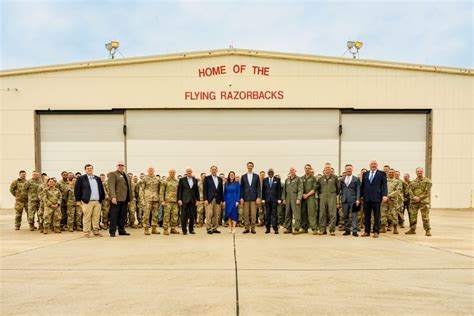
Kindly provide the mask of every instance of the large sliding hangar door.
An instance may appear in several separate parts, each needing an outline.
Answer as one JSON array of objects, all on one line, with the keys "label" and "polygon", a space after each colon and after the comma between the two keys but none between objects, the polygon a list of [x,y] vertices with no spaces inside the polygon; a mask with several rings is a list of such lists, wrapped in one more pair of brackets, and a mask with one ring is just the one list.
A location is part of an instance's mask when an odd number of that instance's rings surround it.
[{"label": "large sliding hangar door", "polygon": [[99,112],[93,113],[63,111],[65,112],[39,113],[39,140],[40,154],[39,159],[41,171],[56,177],[63,171],[84,172],[84,164],[89,163],[93,164],[96,174],[113,170],[117,161],[125,159],[124,146],[124,135],[123,131],[124,121],[123,111],[103,113]]},{"label": "large sliding hangar door", "polygon": [[341,171],[346,163],[353,164],[357,174],[361,168],[368,168],[369,161],[373,159],[378,160],[380,170],[384,165],[388,165],[403,174],[408,172],[413,180],[415,176],[415,168],[420,167],[426,168],[427,164],[427,125],[428,113],[412,113],[408,112],[378,113],[362,111],[358,112],[346,112],[342,111],[341,120],[342,131],[341,136]]},{"label": "large sliding hangar door", "polygon": [[294,165],[301,176],[305,163],[311,163],[317,173],[321,173],[324,163],[330,162],[338,173],[348,163],[353,164],[357,174],[363,167],[367,168],[370,159],[377,159],[381,168],[385,163],[404,173],[409,173],[413,178],[415,167],[427,165],[427,113],[398,112],[388,113],[348,111],[336,109],[162,109],[156,110],[136,110],[93,112],[39,113],[39,137],[37,143],[41,149],[38,161],[42,172],[57,176],[63,170],[83,172],[84,163],[92,163],[97,173],[113,170],[117,160],[126,160],[129,171],[135,173],[146,172],[147,166],[153,166],[158,174],[166,174],[169,168],[175,168],[178,173],[183,173],[186,166],[192,166],[196,173],[207,172],[212,164],[219,166],[219,172],[227,173],[232,169],[239,174],[245,172],[246,161],[254,161],[256,171],[274,168],[276,173],[285,178],[289,168]]},{"label": "large sliding hangar door", "polygon": [[272,109],[181,109],[179,110],[126,110],[127,136],[127,162],[129,170],[133,172],[144,171],[147,166],[154,166],[159,174],[166,174],[170,167],[175,167],[178,173],[183,173],[186,166],[191,166],[197,172],[208,172],[211,165],[217,165],[220,172],[226,173],[233,170],[239,174],[245,171],[246,162],[254,161],[256,172],[270,168],[285,178],[289,168],[294,165],[301,174],[304,164],[310,163],[318,167],[329,161],[337,167],[338,153],[339,110]]}]

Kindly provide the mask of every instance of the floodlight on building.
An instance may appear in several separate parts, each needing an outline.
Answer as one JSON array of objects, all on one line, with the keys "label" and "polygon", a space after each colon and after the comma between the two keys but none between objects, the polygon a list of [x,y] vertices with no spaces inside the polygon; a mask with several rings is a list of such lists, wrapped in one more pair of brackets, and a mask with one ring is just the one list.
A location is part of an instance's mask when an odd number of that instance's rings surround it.
[{"label": "floodlight on building", "polygon": [[119,46],[119,42],[117,41],[111,41],[110,43],[106,43],[105,46],[106,48],[109,52],[109,57],[112,59],[114,59],[114,56],[117,51]]}]

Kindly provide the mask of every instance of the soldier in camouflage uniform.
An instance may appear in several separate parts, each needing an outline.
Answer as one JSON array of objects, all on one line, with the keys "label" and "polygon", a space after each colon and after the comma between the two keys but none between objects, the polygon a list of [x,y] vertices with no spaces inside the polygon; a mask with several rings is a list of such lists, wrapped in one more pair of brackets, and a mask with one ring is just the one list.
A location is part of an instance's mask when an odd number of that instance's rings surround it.
[{"label": "soldier in camouflage uniform", "polygon": [[55,187],[56,183],[55,178],[49,178],[48,181],[48,186],[43,192],[43,200],[45,209],[44,216],[44,224],[43,233],[47,235],[50,224],[53,224],[55,233],[62,233],[60,228],[62,215],[61,212],[61,207],[62,195],[59,189]]},{"label": "soldier in camouflage uniform", "polygon": [[404,194],[405,186],[404,188],[404,183],[400,178],[400,173],[399,171],[395,171],[395,179],[399,181],[400,182],[398,200],[398,208],[397,217],[398,223],[401,228],[404,228],[403,207]]},{"label": "soldier in camouflage uniform", "polygon": [[57,184],[56,182],[56,186],[60,191],[62,195],[63,200],[61,202],[61,230],[64,231],[67,229],[67,201],[66,201],[68,186],[69,188],[68,178],[68,174],[70,174],[66,171],[62,171],[61,174],[62,180],[60,180]]},{"label": "soldier in camouflage uniform", "polygon": [[131,187],[131,191],[132,191],[130,204],[128,210],[128,226],[132,228],[137,228],[137,226],[135,223],[135,216],[137,208],[137,198],[135,192],[136,194],[136,187],[138,184],[138,177],[136,176],[132,176]]},{"label": "soldier in camouflage uniform", "polygon": [[[297,235],[300,233],[301,221],[301,202],[303,191],[303,184],[300,177],[297,176],[295,168],[291,167],[290,169],[288,178],[286,179],[284,189],[282,195],[282,203],[286,206],[285,211],[285,229],[284,234],[293,233],[291,234]],[[293,223],[293,218],[294,220],[294,226]]]},{"label": "soldier in camouflage uniform", "polygon": [[424,176],[423,172],[424,172],[423,168],[419,167],[416,171],[417,178],[411,182],[408,187],[408,191],[410,198],[410,207],[409,211],[410,225],[410,230],[405,233],[408,234],[416,234],[416,227],[417,223],[418,211],[420,211],[422,216],[423,226],[426,236],[431,236],[431,229],[429,221],[429,208],[432,184],[430,180]]},{"label": "soldier in camouflage uniform", "polygon": [[168,227],[172,227],[171,228],[170,234],[180,234],[176,229],[178,223],[179,213],[177,199],[178,181],[175,176],[176,172],[173,168],[169,170],[169,175],[166,180],[161,182],[160,193],[160,202],[161,200],[164,207],[163,222],[164,234],[169,236]]},{"label": "soldier in camouflage uniform", "polygon": [[143,223],[144,227],[144,235],[150,235],[150,216],[151,220],[152,234],[159,234],[157,229],[158,221],[158,213],[160,197],[160,182],[159,178],[155,174],[155,170],[153,167],[149,167],[147,171],[149,173],[142,179],[142,190],[140,190],[141,195],[139,199],[144,207]]},{"label": "soldier in camouflage uniform", "polygon": [[41,233],[43,233],[44,212],[43,192],[47,187],[47,183],[48,179],[47,175],[44,172],[41,176],[42,182],[38,189],[38,193],[39,205],[38,211],[39,231]]},{"label": "soldier in camouflage uniform", "polygon": [[303,190],[301,210],[301,226],[303,230],[303,233],[308,233],[308,228],[311,227],[314,236],[317,234],[317,219],[316,221],[317,213],[317,206],[316,202],[315,195],[318,190],[316,178],[311,174],[312,168],[310,164],[306,164],[304,167],[305,171],[305,175],[302,176],[301,179],[303,183]]},{"label": "soldier in camouflage uniform", "polygon": [[108,228],[109,217],[110,201],[108,182],[106,178],[105,174],[100,174],[100,177],[103,185],[105,196],[104,200],[102,201],[101,210],[101,221],[102,229],[107,230]]},{"label": "soldier in camouflage uniform", "polygon": [[333,174],[331,164],[326,163],[324,169],[322,177],[318,179],[318,184],[320,203],[319,228],[318,234],[322,235],[326,233],[326,228],[329,216],[329,229],[331,236],[335,236],[335,232],[337,208],[337,196],[341,190],[341,183],[338,177]]},{"label": "soldier in camouflage uniform", "polygon": [[19,230],[21,225],[22,219],[23,209],[27,215],[27,210],[28,196],[25,192],[24,187],[27,181],[26,178],[26,173],[23,169],[19,173],[19,177],[11,183],[10,188],[10,192],[15,198],[15,230]]},{"label": "soldier in camouflage uniform", "polygon": [[138,228],[143,228],[143,223],[144,205],[144,201],[140,197],[144,195],[140,192],[143,190],[143,180],[145,176],[145,174],[144,173],[140,173],[139,181],[135,187],[135,193],[137,201],[137,212]]},{"label": "soldier in camouflage uniform", "polygon": [[75,198],[75,194],[74,190],[76,182],[76,178],[74,178],[70,181],[67,193],[67,199],[66,197],[67,204],[67,220],[68,228],[69,232],[73,232],[75,230],[79,231],[82,225],[82,210],[81,206],[76,204]]},{"label": "soldier in camouflage uniform", "polygon": [[29,195],[28,196],[28,220],[30,231],[34,231],[36,228],[34,224],[35,220],[35,215],[37,215],[39,207],[39,188],[42,184],[39,172],[33,170],[32,175],[32,179],[27,181],[24,187],[25,194]]},{"label": "soldier in camouflage uniform", "polygon": [[387,186],[388,198],[386,205],[385,212],[381,212],[381,224],[380,233],[386,233],[387,231],[386,229],[388,225],[393,225],[393,233],[398,235],[397,224],[398,222],[399,198],[401,187],[400,181],[394,178],[395,169],[390,169],[388,172]]},{"label": "soldier in camouflage uniform", "polygon": [[206,174],[201,172],[200,179],[198,182],[199,198],[199,203],[197,207],[197,227],[202,227],[204,224],[204,217],[205,209],[204,205],[205,205],[204,201],[203,192],[203,185]]},{"label": "soldier in camouflage uniform", "polygon": [[401,217],[403,218],[402,229],[404,226],[404,219],[405,209],[407,212],[408,215],[409,213],[409,211],[410,199],[408,191],[408,187],[411,181],[410,180],[410,176],[407,172],[405,175],[404,173],[403,186],[403,204],[401,210]]}]

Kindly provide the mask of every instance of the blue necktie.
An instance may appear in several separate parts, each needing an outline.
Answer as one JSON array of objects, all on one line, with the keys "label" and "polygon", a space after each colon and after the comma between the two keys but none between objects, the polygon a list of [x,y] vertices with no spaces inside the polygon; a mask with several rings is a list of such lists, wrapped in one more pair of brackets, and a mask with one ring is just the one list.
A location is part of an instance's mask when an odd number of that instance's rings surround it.
[{"label": "blue necktie", "polygon": [[271,189],[272,186],[272,178],[269,178],[269,183]]},{"label": "blue necktie", "polygon": [[373,171],[372,170],[369,176],[369,180],[371,184],[374,177],[375,173],[374,171]]}]

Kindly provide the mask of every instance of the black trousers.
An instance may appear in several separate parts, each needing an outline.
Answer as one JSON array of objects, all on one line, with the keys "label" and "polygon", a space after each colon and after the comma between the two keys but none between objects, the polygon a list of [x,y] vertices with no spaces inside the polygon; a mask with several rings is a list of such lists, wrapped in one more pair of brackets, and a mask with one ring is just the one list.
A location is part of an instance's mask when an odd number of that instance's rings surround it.
[{"label": "black trousers", "polygon": [[110,203],[109,218],[110,222],[109,231],[110,234],[115,234],[118,225],[118,230],[119,234],[121,234],[125,233],[125,226],[127,215],[128,206],[128,202],[126,201],[121,202],[117,201],[117,204]]},{"label": "black trousers", "polygon": [[379,233],[380,221],[380,208],[381,202],[376,202],[364,201],[364,227],[365,233],[366,233],[370,234],[370,229],[372,213],[374,214],[374,223],[372,231],[375,233]]},{"label": "black trousers", "polygon": [[277,212],[278,204],[279,203],[271,201],[273,202],[266,202],[265,205],[266,210],[265,215],[265,225],[267,230],[269,230],[271,225],[273,227],[274,231],[278,231],[278,227]]},{"label": "black trousers", "polygon": [[189,230],[190,232],[194,231],[194,224],[196,216],[196,209],[195,202],[190,202],[186,203],[183,203],[182,207],[181,208],[181,215],[180,213],[181,221],[181,227],[183,232],[187,232],[188,219],[189,221]]}]

